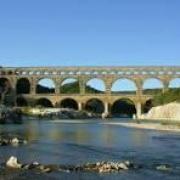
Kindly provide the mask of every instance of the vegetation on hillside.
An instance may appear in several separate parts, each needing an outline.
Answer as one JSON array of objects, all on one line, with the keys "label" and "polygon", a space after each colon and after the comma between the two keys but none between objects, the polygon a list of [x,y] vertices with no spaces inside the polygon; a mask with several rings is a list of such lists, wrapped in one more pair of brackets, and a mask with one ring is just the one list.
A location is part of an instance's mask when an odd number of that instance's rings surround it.
[{"label": "vegetation on hillside", "polygon": [[[73,82],[71,83],[65,84],[62,86],[61,87],[60,92],[63,93],[71,94],[74,93],[80,93],[79,84],[78,80],[77,82]],[[103,91],[98,90],[90,86],[87,86],[87,84],[85,89],[86,93],[103,93]]]},{"label": "vegetation on hillside", "polygon": [[54,93],[55,91],[55,89],[53,88],[46,87],[38,84],[36,88],[36,92],[39,93]]},{"label": "vegetation on hillside", "polygon": [[160,93],[155,96],[154,95],[153,101],[153,105],[156,106],[165,104],[176,101],[176,102],[180,102],[180,88],[172,88],[174,89],[169,89],[169,90],[163,93]]}]

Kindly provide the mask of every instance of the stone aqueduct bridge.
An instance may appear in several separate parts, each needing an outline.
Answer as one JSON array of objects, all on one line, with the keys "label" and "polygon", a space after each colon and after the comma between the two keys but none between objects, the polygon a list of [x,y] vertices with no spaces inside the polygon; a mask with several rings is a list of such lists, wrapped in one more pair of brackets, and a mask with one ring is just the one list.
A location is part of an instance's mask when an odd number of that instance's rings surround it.
[{"label": "stone aqueduct bridge", "polygon": [[[143,95],[142,87],[145,80],[151,78],[155,78],[160,80],[163,84],[163,89],[164,91],[168,89],[169,82],[173,79],[180,78],[180,66],[152,66],[144,67],[146,66],[128,67],[123,66],[121,67],[89,67],[6,67],[0,68],[0,78],[7,78],[14,90],[17,84],[20,79],[25,78],[29,81],[30,85],[30,90],[29,94],[25,94],[21,95],[25,98],[35,98],[33,99],[45,98],[49,99],[54,105],[58,103],[67,98],[71,98],[75,100],[78,104],[78,108],[81,110],[87,102],[89,100],[94,98],[98,99],[102,101],[104,105],[104,109],[105,113],[109,113],[111,105],[116,101],[122,98],[127,98],[134,102],[136,109],[137,116],[141,115],[141,105],[151,98],[151,95]],[[132,95],[128,94],[112,94],[111,89],[112,85],[116,80],[123,78],[128,79],[134,82],[137,88],[136,94]],[[105,93],[99,94],[90,94],[86,93],[85,88],[86,82],[93,78],[97,78],[103,80],[106,88]],[[78,79],[80,89],[80,93],[76,94],[64,94],[60,92],[60,85],[66,78],[73,78]],[[39,81],[45,78],[52,79],[55,84],[55,93],[49,94],[36,94],[36,87]],[[20,96],[16,94],[16,97]]]}]

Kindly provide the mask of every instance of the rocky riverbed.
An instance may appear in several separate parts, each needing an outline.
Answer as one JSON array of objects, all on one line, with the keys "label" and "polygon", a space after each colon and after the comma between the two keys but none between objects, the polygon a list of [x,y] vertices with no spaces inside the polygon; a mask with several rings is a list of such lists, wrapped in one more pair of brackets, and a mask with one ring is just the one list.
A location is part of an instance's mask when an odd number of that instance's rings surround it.
[{"label": "rocky riverbed", "polygon": [[52,171],[60,171],[69,173],[70,172],[85,171],[103,173],[107,173],[118,172],[123,170],[136,169],[141,167],[139,166],[138,166],[129,161],[115,162],[104,162],[88,163],[80,165],[43,165],[36,161],[28,164],[26,163],[24,164],[18,161],[17,157],[12,156],[4,163],[5,167],[5,168],[9,168],[18,169],[25,170],[23,169],[30,170],[35,169],[42,172],[48,173]]},{"label": "rocky riverbed", "polygon": [[23,144],[27,144],[27,140],[24,139],[16,136],[6,135],[0,135],[0,146],[9,146],[7,145],[17,146]]},{"label": "rocky riverbed", "polygon": [[[80,165],[61,165],[53,164],[45,165],[35,161],[31,163],[21,163],[18,159],[17,157],[11,156],[7,161],[1,164],[1,169],[8,170],[6,169],[10,170],[17,169],[21,171],[28,170],[30,171],[35,170],[42,173],[50,173],[54,171],[59,172],[71,173],[72,172],[87,172],[106,173],[112,173],[125,171],[132,170],[143,169],[143,165],[138,165],[134,163],[127,160],[125,161],[116,162],[112,161],[104,161],[92,163],[88,163]],[[159,164],[157,165],[153,165],[155,166],[151,168],[154,168],[155,170],[164,171],[170,171],[174,168],[171,165],[167,164]]]}]

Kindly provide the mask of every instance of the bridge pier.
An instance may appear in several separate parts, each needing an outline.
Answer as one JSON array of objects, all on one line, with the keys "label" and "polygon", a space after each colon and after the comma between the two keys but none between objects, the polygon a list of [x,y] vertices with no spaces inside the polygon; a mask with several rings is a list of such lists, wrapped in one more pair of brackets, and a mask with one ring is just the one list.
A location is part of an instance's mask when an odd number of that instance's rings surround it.
[{"label": "bridge pier", "polygon": [[136,117],[138,120],[141,116],[141,112],[142,114],[141,109],[141,104],[142,103],[138,102],[136,104]]},{"label": "bridge pier", "polygon": [[104,113],[109,114],[108,103],[109,102],[105,102],[104,107]]},{"label": "bridge pier", "polygon": [[101,116],[102,116],[103,119],[107,117],[109,115],[109,111],[108,104],[109,106],[108,102],[105,102],[104,105],[104,111]]},{"label": "bridge pier", "polygon": [[168,91],[169,87],[169,83],[170,79],[169,81],[167,80],[163,82],[163,90],[162,90],[164,94],[166,91]]},{"label": "bridge pier", "polygon": [[78,102],[78,110],[81,111],[82,109],[82,103],[80,102]]}]

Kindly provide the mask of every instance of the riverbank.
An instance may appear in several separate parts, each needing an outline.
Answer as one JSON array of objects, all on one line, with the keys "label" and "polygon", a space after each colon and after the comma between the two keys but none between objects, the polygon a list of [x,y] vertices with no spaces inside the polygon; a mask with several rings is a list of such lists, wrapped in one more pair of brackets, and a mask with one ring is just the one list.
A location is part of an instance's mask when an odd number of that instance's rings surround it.
[{"label": "riverbank", "polygon": [[100,118],[101,116],[101,114],[98,114],[85,111],[81,111],[68,108],[40,108],[24,107],[26,108],[21,108],[23,115],[24,115],[28,117],[34,117],[40,119],[54,119],[52,120],[59,119],[83,119],[96,118]]},{"label": "riverbank", "polygon": [[180,123],[176,124],[177,123],[168,123],[158,122],[154,122],[154,123],[150,121],[151,122],[146,121],[146,122],[135,121],[133,122],[109,122],[111,123],[105,122],[107,123],[103,123],[101,124],[117,125],[129,128],[146,129],[150,130],[167,131],[180,132]]}]

